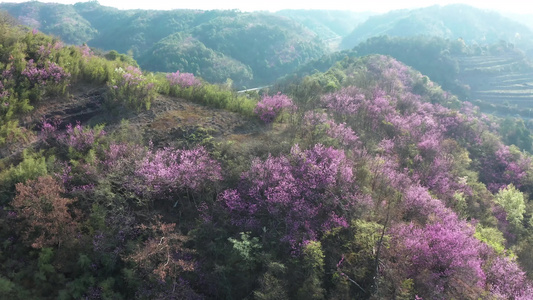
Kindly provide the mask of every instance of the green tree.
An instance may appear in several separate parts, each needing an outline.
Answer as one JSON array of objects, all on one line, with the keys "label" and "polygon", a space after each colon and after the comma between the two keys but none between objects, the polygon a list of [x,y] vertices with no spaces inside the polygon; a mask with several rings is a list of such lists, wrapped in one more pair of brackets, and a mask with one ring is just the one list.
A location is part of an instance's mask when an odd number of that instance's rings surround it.
[{"label": "green tree", "polygon": [[2,298],[5,297],[5,299],[12,297],[12,293],[15,287],[15,284],[10,281],[10,280],[0,276],[0,295]]},{"label": "green tree", "polygon": [[269,300],[274,299],[281,300],[290,299],[287,292],[287,282],[288,281],[284,280],[286,275],[287,269],[283,264],[275,262],[271,262],[268,266],[268,268],[266,272],[259,281],[260,287],[258,290],[254,291],[254,298],[258,300]]},{"label": "green tree", "polygon": [[325,299],[325,291],[322,286],[322,282],[324,271],[324,255],[320,241],[311,241],[303,248],[303,267],[305,279],[297,294],[297,299],[311,299],[316,300],[321,299]]},{"label": "green tree", "polygon": [[501,189],[495,196],[495,202],[503,207],[507,214],[507,220],[516,227],[520,227],[523,219],[523,215],[525,212],[525,206],[524,197],[523,193],[516,189],[513,184],[509,184],[505,189]]}]

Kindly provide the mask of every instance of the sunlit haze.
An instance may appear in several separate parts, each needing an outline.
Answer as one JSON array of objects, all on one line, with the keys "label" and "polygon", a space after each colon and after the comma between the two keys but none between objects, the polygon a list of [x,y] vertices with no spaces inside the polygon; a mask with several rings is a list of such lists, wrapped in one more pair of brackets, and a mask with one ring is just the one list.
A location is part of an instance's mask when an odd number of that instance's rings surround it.
[{"label": "sunlit haze", "polygon": [[[495,10],[503,12],[508,12],[526,14],[533,14],[533,5],[526,4],[523,0],[505,1],[489,1],[481,0],[459,1],[430,1],[422,0],[400,1],[387,0],[365,1],[351,1],[351,3],[344,0],[316,1],[318,0],[300,1],[285,1],[281,0],[261,1],[238,0],[232,1],[199,0],[193,1],[168,1],[164,0],[142,1],[120,0],[103,0],[98,1],[101,5],[115,7],[122,9],[154,9],[158,10],[179,9],[200,9],[204,10],[217,9],[238,9],[242,11],[257,11],[261,10],[270,11],[276,11],[284,9],[328,9],[341,10],[364,11],[384,12],[397,9],[425,7],[433,5],[445,5],[455,3],[464,3],[478,8]],[[40,2],[51,2],[67,4],[71,4],[84,1],[62,0]],[[2,1],[1,2],[16,2],[18,3],[26,1]]]}]

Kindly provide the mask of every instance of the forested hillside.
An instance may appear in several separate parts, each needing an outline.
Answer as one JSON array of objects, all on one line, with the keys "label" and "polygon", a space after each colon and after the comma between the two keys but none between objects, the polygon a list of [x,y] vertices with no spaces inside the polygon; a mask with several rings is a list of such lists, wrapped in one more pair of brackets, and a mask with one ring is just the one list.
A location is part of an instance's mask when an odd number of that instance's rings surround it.
[{"label": "forested hillside", "polygon": [[370,17],[367,21],[357,26],[354,31],[343,39],[341,47],[345,49],[349,49],[370,38],[383,35],[405,37],[420,35],[454,40],[460,38],[468,44],[477,44],[481,46],[496,43],[500,41],[510,42],[527,50],[533,48],[531,40],[533,33],[527,26],[505,17],[496,12],[483,10],[461,4],[455,4],[444,6],[434,6],[410,10],[399,10],[380,15]]},{"label": "forested hillside", "polygon": [[482,46],[476,44],[468,45],[461,39],[450,40],[437,37],[397,37],[382,36],[369,39],[350,50],[346,50],[330,54],[301,66],[295,73],[300,76],[318,71],[325,71],[343,57],[355,57],[376,54],[389,55],[418,70],[448,91],[458,96],[462,99],[474,102],[485,112],[501,115],[514,116],[519,115],[525,118],[531,118],[530,110],[533,102],[533,64],[526,54],[513,44],[501,41],[499,43]]},{"label": "forested hillside", "polygon": [[330,11],[320,10],[282,10],[275,13],[278,15],[289,17],[313,31],[333,49],[331,50],[337,50],[342,38],[350,34],[357,25],[367,20],[367,18],[378,13],[366,12],[340,11],[328,10]]},{"label": "forested hillside", "polygon": [[[212,85],[187,72],[155,73],[141,70],[129,56],[115,52],[102,56],[85,46],[71,46],[30,28],[16,27],[4,17],[0,29],[0,173],[0,299],[530,299],[532,294],[533,208],[529,199],[533,189],[533,172],[531,155],[507,144],[521,127],[481,113],[478,108],[447,92],[429,78],[387,55],[340,58],[329,70],[280,82],[268,91],[236,95],[225,85]],[[202,42],[208,47],[214,36],[207,35]],[[232,48],[217,48],[221,53]]]},{"label": "forested hillside", "polygon": [[501,41],[497,43],[483,46],[466,44],[462,39],[452,40],[446,40],[435,37],[381,37],[370,39],[354,48],[354,52],[360,55],[365,55],[377,53],[392,56],[420,71],[443,86],[447,90],[459,95],[465,100],[478,101],[482,107],[490,112],[497,112],[501,114],[520,113],[527,117],[524,113],[531,108],[533,97],[533,91],[531,87],[533,83],[533,64],[524,53],[513,44]]},{"label": "forested hillside", "polygon": [[[211,82],[223,83],[228,78],[232,79],[236,87],[250,86],[264,84],[292,71],[297,66],[311,59],[320,57],[328,51],[319,28],[310,29],[289,18],[280,15],[265,13],[246,13],[235,10],[225,11],[173,10],[169,11],[123,10],[102,6],[95,2],[78,3],[74,5],[52,4],[36,2],[28,2],[19,4],[5,3],[0,4],[0,9],[5,9],[23,24],[60,37],[68,44],[80,45],[85,43],[89,46],[107,51],[115,50],[121,53],[127,53],[136,59],[143,68],[154,71],[173,72],[179,70],[193,73]],[[328,24],[336,32],[346,32],[345,23]],[[356,18],[350,15],[346,22]],[[330,12],[336,16],[341,12]]]},{"label": "forested hillside", "polygon": [[[299,65],[311,59],[319,57],[326,53],[324,45],[315,34],[290,20],[270,14],[246,13],[239,13],[232,16],[216,18],[191,29],[188,36],[179,36],[174,35],[161,41],[139,58],[140,65],[145,65],[148,69],[168,72],[175,69],[176,61],[183,60],[177,64],[180,68],[199,75],[206,79],[217,82],[225,80],[224,74],[209,78],[205,75],[218,72],[220,68],[232,68],[232,61],[215,61],[203,60],[203,49],[212,50],[215,56],[221,54],[234,58],[242,64],[237,67],[247,69],[256,84],[266,84],[293,70]],[[236,77],[234,81],[242,81],[241,77]],[[197,60],[201,60],[200,64],[196,64]],[[174,41],[180,38],[185,40]]]},{"label": "forested hillside", "polygon": [[[0,3],[0,8],[5,9],[23,24],[47,33],[58,36],[68,44],[80,45],[86,43],[91,47],[108,51],[113,50],[130,55],[146,70],[168,72],[179,70],[192,73],[210,82],[226,83],[229,77],[236,88],[252,87],[267,85],[278,78],[296,70],[312,60],[325,59],[322,55],[329,55],[340,46],[346,50],[358,46],[355,56],[376,53],[391,55],[420,70],[447,89],[467,98],[469,85],[477,90],[476,82],[470,83],[472,76],[453,74],[459,66],[454,66],[459,48],[464,47],[455,43],[459,39],[472,49],[471,55],[488,54],[501,43],[512,45],[530,57],[533,52],[532,31],[524,25],[498,14],[464,5],[435,6],[411,10],[401,10],[379,15],[375,14],[344,11],[283,10],[276,13],[257,12],[180,10],[163,11],[147,10],[123,10],[102,6],[95,2],[87,2],[70,5],[28,2],[18,4]],[[330,63],[342,58],[344,54],[336,52],[330,56]],[[415,49],[420,41],[424,49]],[[321,69],[328,68],[332,64],[324,64]],[[389,36],[390,40],[383,41],[383,36]],[[472,96],[483,95],[473,91]],[[406,47],[412,50],[402,52]],[[424,55],[420,58],[414,52]]]}]

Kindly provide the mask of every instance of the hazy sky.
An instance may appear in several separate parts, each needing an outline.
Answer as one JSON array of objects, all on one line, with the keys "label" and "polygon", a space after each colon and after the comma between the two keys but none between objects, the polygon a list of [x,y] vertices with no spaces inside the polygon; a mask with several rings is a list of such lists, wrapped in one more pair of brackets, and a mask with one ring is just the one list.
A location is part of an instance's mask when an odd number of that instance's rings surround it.
[{"label": "hazy sky", "polygon": [[[443,0],[439,1],[425,0],[406,0],[402,1],[396,0],[372,0],[366,1],[344,0],[302,0],[298,1],[276,0],[259,1],[253,0],[232,0],[228,1],[218,0],[194,0],[184,1],[154,0],[98,0],[101,5],[116,7],[122,9],[131,9],[135,8],[150,9],[176,9],[181,8],[210,10],[211,9],[239,9],[243,11],[265,10],[274,11],[285,9],[334,9],[360,11],[367,11],[384,12],[395,9],[408,8],[424,7],[436,4],[444,5],[452,3],[463,3],[480,8],[519,13],[524,13],[533,14],[533,4],[524,4],[528,2],[524,0],[510,0],[502,1],[480,0],[467,0],[461,1]],[[66,0],[43,0],[40,2],[52,2],[70,4],[84,1]],[[20,0],[0,0],[0,2],[25,2]]]}]

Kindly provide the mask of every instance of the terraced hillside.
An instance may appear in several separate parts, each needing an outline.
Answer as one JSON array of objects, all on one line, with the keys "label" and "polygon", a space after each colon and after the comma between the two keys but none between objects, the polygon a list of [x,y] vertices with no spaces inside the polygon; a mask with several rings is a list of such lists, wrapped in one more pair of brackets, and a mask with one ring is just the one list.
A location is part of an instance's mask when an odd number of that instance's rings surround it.
[{"label": "terraced hillside", "polygon": [[533,107],[533,68],[529,62],[523,56],[518,53],[507,53],[500,55],[496,55],[474,56],[462,57],[458,59],[460,70],[457,78],[462,82],[470,86],[470,101],[481,100],[481,103],[487,104],[483,107],[496,109],[501,113],[507,113],[511,112],[518,113],[523,110],[529,113],[529,109]]}]

